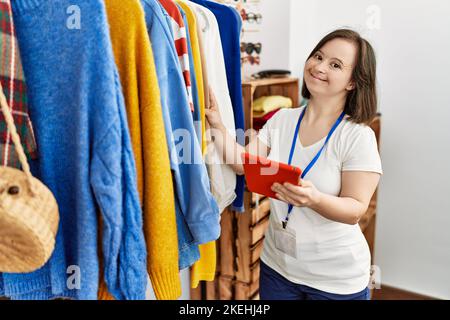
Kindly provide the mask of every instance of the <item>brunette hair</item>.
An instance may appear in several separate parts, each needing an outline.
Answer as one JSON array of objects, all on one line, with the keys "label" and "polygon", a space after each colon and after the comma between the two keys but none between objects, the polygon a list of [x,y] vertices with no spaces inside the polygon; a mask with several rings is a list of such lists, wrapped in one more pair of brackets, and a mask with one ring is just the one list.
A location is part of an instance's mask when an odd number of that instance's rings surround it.
[{"label": "brunette hair", "polygon": [[[356,63],[353,70],[352,79],[355,84],[355,88],[348,93],[346,100],[344,112],[349,116],[349,120],[358,123],[362,123],[369,124],[375,116],[377,111],[376,76],[376,60],[374,50],[368,41],[360,36],[360,34],[349,29],[339,29],[330,33],[323,38],[312,51],[308,58],[309,59],[328,42],[337,38],[348,40],[356,44],[358,50],[356,59]],[[303,79],[302,96],[306,99],[310,99],[311,95]]]}]

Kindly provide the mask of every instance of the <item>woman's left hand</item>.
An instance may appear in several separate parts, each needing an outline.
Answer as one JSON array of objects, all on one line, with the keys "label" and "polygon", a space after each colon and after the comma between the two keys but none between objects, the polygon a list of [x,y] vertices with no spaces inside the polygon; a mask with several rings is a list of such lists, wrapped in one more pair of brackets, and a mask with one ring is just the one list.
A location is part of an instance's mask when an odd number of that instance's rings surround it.
[{"label": "woman's left hand", "polygon": [[294,206],[301,207],[312,207],[316,205],[320,202],[321,193],[315,187],[312,182],[304,180],[300,180],[299,185],[295,185],[288,183],[283,184],[276,183],[272,185],[272,191],[275,192],[278,199]]}]

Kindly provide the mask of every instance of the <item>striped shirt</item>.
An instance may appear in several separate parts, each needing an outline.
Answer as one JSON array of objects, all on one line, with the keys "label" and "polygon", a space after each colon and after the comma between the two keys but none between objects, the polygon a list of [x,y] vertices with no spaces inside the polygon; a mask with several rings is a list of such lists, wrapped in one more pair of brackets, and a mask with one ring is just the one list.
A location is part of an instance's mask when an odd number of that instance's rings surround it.
[{"label": "striped shirt", "polygon": [[186,85],[187,93],[189,99],[189,103],[192,113],[194,110],[193,98],[192,91],[189,61],[188,46],[186,33],[186,29],[184,23],[183,18],[176,4],[171,0],[159,0],[162,6],[170,17],[170,22],[175,44],[176,49],[184,79]]}]

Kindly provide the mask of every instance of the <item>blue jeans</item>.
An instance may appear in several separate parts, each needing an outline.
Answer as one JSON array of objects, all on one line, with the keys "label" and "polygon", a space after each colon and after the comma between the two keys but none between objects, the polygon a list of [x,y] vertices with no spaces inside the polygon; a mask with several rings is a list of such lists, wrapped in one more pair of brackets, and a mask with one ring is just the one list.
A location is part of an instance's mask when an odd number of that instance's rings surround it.
[{"label": "blue jeans", "polygon": [[360,292],[354,294],[344,295],[329,293],[303,285],[298,284],[291,282],[262,262],[260,260],[260,299],[263,300],[370,300],[370,290],[367,288]]}]

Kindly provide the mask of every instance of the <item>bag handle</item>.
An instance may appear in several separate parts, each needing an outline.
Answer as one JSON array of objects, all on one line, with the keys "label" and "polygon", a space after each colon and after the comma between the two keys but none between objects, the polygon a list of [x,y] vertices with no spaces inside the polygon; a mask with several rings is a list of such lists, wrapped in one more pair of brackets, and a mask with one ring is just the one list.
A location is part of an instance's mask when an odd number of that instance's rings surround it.
[{"label": "bag handle", "polygon": [[0,82],[0,99],[1,109],[3,114],[14,145],[20,162],[23,170],[27,177],[30,192],[34,195],[34,190],[32,180],[33,182],[33,177],[31,173],[27,158],[22,145],[20,141],[20,137],[17,132],[13,117],[10,110],[7,100],[4,94],[2,86]]}]

